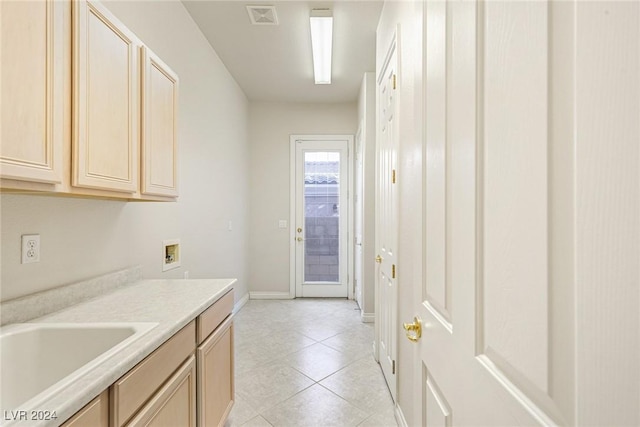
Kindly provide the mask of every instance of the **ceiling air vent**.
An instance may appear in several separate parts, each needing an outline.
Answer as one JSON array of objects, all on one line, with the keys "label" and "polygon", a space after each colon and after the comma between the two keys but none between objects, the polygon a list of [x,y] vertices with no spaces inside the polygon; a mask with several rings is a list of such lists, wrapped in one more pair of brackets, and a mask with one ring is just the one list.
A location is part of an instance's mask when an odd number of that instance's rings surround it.
[{"label": "ceiling air vent", "polygon": [[253,6],[249,5],[247,8],[252,25],[278,25],[278,22],[276,13],[275,6],[267,6],[263,5],[257,6]]}]

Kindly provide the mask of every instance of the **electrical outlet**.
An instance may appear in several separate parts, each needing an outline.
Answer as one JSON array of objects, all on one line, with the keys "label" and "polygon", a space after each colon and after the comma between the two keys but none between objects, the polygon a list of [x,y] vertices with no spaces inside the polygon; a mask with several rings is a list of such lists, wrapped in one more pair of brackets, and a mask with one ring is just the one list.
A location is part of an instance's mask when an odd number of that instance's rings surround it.
[{"label": "electrical outlet", "polygon": [[32,235],[22,235],[22,264],[40,262],[40,234],[34,234]]}]

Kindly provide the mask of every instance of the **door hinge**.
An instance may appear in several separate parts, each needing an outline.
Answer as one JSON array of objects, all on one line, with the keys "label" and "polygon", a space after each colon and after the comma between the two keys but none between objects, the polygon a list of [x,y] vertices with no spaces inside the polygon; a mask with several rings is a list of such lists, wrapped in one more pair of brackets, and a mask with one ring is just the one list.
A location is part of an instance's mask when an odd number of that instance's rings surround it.
[{"label": "door hinge", "polygon": [[395,264],[392,264],[392,269],[391,273],[393,279],[394,278],[396,277],[396,268]]},{"label": "door hinge", "polygon": [[393,89],[396,89],[397,85],[396,79],[396,75],[394,74],[392,78],[393,84]]},{"label": "door hinge", "polygon": [[395,374],[396,366],[396,363],[394,359],[392,362],[392,374],[396,375]]},{"label": "door hinge", "polygon": [[394,168],[392,171],[392,183],[395,184],[396,182],[396,171]]}]

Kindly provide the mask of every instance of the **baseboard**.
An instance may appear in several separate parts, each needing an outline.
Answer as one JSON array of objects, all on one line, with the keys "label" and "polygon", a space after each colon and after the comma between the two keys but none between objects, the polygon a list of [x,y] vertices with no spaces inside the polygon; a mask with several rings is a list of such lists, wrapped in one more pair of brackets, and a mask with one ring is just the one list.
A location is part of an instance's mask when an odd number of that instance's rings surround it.
[{"label": "baseboard", "polygon": [[361,315],[361,321],[364,323],[374,323],[375,321],[375,313],[366,313],[362,312]]},{"label": "baseboard", "polygon": [[275,300],[292,299],[289,292],[249,292],[249,298],[253,300]]},{"label": "baseboard", "polygon": [[232,314],[236,314],[249,300],[249,293],[247,293],[235,303],[234,306],[232,313]]},{"label": "baseboard", "polygon": [[396,403],[394,411],[394,414],[399,427],[408,427],[408,424],[401,409],[397,403]]}]

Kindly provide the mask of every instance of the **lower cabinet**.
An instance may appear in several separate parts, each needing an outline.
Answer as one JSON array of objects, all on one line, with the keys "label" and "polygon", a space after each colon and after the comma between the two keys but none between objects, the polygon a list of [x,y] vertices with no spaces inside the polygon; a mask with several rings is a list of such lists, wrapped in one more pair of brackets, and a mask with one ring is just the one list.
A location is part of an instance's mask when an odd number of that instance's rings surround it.
[{"label": "lower cabinet", "polygon": [[228,317],[196,350],[198,371],[198,423],[199,427],[223,426],[234,403],[234,375],[233,362],[234,358],[233,343],[233,327],[232,318]]},{"label": "lower cabinet", "polygon": [[196,427],[196,366],[195,357],[191,356],[162,387],[139,411],[130,422],[125,425],[129,426],[171,426]]},{"label": "lower cabinet", "polygon": [[176,333],[147,357],[120,378],[98,397],[88,404],[65,423],[62,427],[106,427],[169,426],[174,427],[223,426],[234,404],[234,350],[232,312],[234,298],[231,290],[186,326]]},{"label": "lower cabinet", "polygon": [[[140,417],[143,411],[148,415],[155,410],[148,407],[149,403],[161,405],[160,401],[167,400],[170,396],[170,391],[165,388],[181,373],[188,376],[189,372],[188,361],[192,360],[196,348],[195,323],[194,320],[174,335],[151,354],[113,384],[110,388],[110,425],[114,427],[146,425],[149,418],[145,416]],[[193,382],[192,397],[193,411],[190,407],[181,415],[184,419],[191,417],[195,421],[195,371],[189,380]],[[187,427],[196,424],[183,424]]]},{"label": "lower cabinet", "polygon": [[89,403],[82,409],[76,413],[73,417],[63,424],[62,427],[109,427],[109,396],[106,390]]}]

